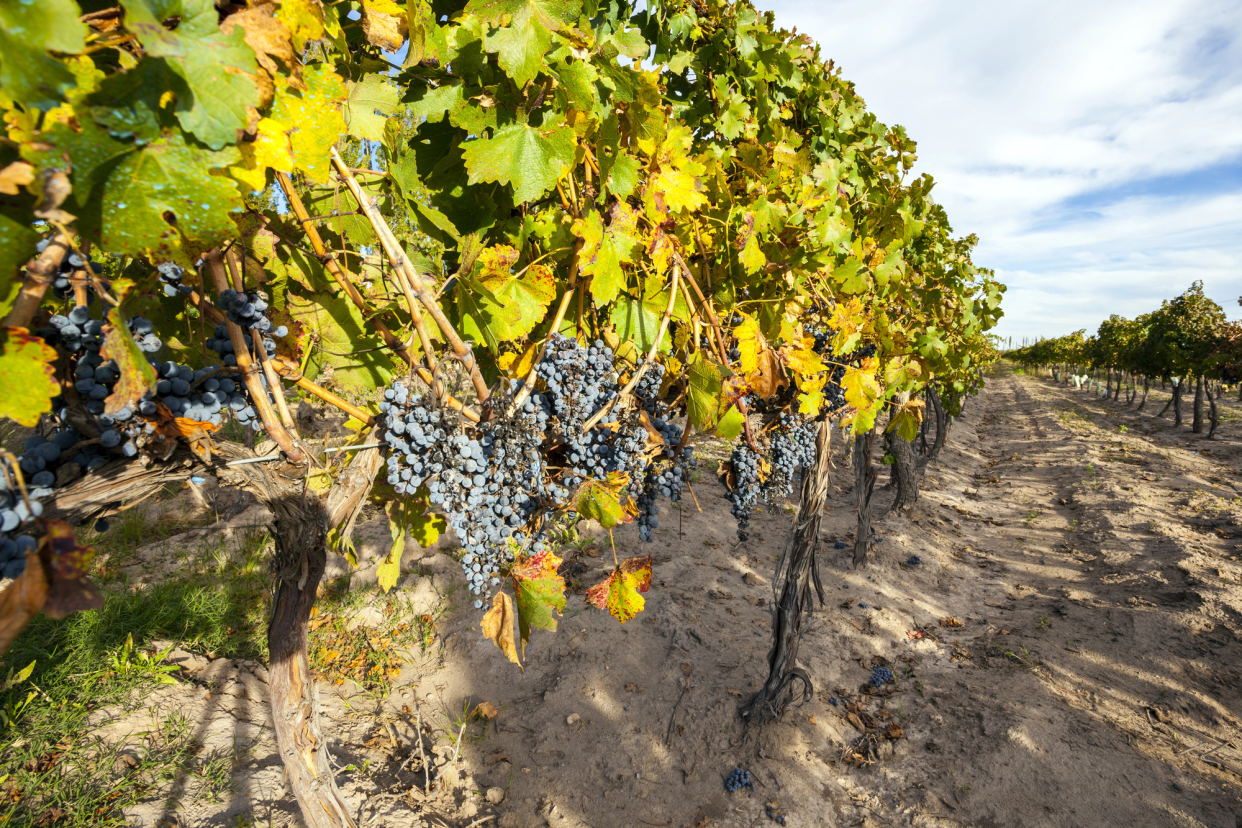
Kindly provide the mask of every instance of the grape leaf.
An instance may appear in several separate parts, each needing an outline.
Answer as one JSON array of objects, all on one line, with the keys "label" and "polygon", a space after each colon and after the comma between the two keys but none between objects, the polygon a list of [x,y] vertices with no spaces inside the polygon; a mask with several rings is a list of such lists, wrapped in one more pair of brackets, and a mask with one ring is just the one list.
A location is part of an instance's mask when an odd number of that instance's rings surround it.
[{"label": "grape leaf", "polygon": [[543,319],[557,292],[553,271],[545,265],[532,265],[519,277],[511,272],[518,257],[518,251],[507,244],[483,250],[478,259],[478,275],[473,279],[464,281],[457,293],[458,305],[462,315],[462,331],[468,336],[485,341],[494,349],[499,343],[525,337]]},{"label": "grape leaf", "polygon": [[744,419],[739,409],[734,405],[720,419],[716,427],[716,436],[725,441],[731,441],[735,439],[742,433],[744,425]]},{"label": "grape leaf", "polygon": [[789,347],[783,349],[787,366],[796,373],[804,377],[813,376],[828,369],[814,349],[814,337],[804,337],[797,348]]},{"label": "grape leaf", "polygon": [[[644,356],[649,353],[659,329],[660,323],[660,313],[653,310],[649,303],[622,294],[616,302],[612,314],[612,321],[618,335],[622,340],[631,342]],[[666,340],[661,343],[660,351],[667,351],[670,345]]]},{"label": "grape leaf", "polygon": [[608,228],[604,228],[602,214],[591,210],[587,216],[574,222],[573,232],[584,241],[579,257],[579,264],[582,275],[592,278],[590,289],[598,305],[612,302],[626,286],[626,277],[621,265],[632,261],[634,252],[641,239],[637,225],[638,215],[626,202],[617,202],[612,208]]},{"label": "grape leaf", "polygon": [[721,405],[720,401],[723,383],[720,367],[705,356],[704,352],[700,349],[688,363],[688,382],[686,394],[687,409],[691,423],[697,431],[710,431],[717,426]]},{"label": "grape leaf", "polygon": [[866,290],[869,284],[866,271],[862,263],[856,258],[851,256],[843,263],[835,269],[832,275],[833,280],[838,284],[842,292],[849,294],[855,294]]},{"label": "grape leaf", "polygon": [[496,53],[500,67],[519,87],[523,87],[537,76],[544,65],[544,56],[552,43],[552,34],[540,21],[533,6],[527,6],[515,15],[509,25],[498,29],[487,36],[486,47],[488,52]]},{"label": "grape leaf", "polygon": [[864,409],[868,407],[879,397],[883,390],[875,375],[876,362],[874,358],[867,358],[859,368],[851,367],[847,368],[840,383],[847,403],[859,409]]},{"label": "grape leaf", "polygon": [[496,182],[513,186],[513,200],[519,204],[537,199],[554,187],[561,176],[573,161],[575,138],[573,130],[562,122],[536,128],[524,123],[513,123],[500,128],[489,138],[480,138],[461,145],[470,183]]},{"label": "grape leaf", "polygon": [[408,30],[408,20],[405,9],[390,0],[362,0],[362,27],[368,42],[386,51],[395,52],[401,48]]},{"label": "grape leaf", "polygon": [[291,288],[288,293],[288,314],[304,327],[304,339],[318,342],[307,362],[306,375],[313,378],[322,375],[331,377],[337,389],[352,394],[364,394],[389,383],[394,375],[394,364],[383,352],[383,342],[371,329],[356,306],[341,294],[329,291],[309,293]]},{"label": "grape leaf", "polygon": [[558,30],[565,24],[576,24],[582,11],[582,0],[470,0],[465,7],[465,12],[494,25],[504,25],[510,20],[527,11],[533,12],[539,21],[549,28]]},{"label": "grape leaf", "polygon": [[401,91],[384,76],[376,74],[366,75],[362,82],[353,84],[344,105],[343,115],[348,133],[355,137],[375,141],[383,140],[386,120],[398,109]]},{"label": "grape leaf", "polygon": [[164,141],[149,143],[139,150],[122,156],[116,163],[99,169],[106,177],[97,187],[91,203],[101,205],[99,214],[84,222],[89,226],[97,222],[99,241],[112,254],[149,255],[158,261],[185,260],[236,235],[237,228],[228,215],[241,209],[241,197],[233,181],[210,172],[236,162],[240,154],[234,149],[212,152],[188,145],[179,132]]},{"label": "grape leaf", "polygon": [[85,38],[89,30],[80,20],[77,4],[71,0],[39,0],[39,2],[13,2],[0,4],[0,100],[7,99],[46,111],[57,105],[78,82],[66,64],[50,56],[48,50],[66,54],[76,54],[83,50]]},{"label": "grape leaf", "polygon": [[511,569],[510,575],[513,579],[517,607],[519,635],[523,658],[532,627],[554,632],[557,628],[556,617],[562,614],[566,606],[565,581],[557,572],[562,560],[548,549],[531,557],[521,556]]},{"label": "grape leaf", "polygon": [[623,559],[619,567],[614,570],[606,580],[588,589],[585,595],[586,601],[600,609],[607,609],[621,624],[631,619],[644,609],[645,601],[642,596],[650,586],[652,574],[652,558],[648,556]]},{"label": "grape leaf", "polygon": [[23,328],[0,328],[0,387],[5,390],[0,396],[0,418],[10,419],[22,426],[33,427],[38,424],[40,415],[51,409],[51,399],[61,392],[55,376],[56,351],[39,337],[32,336]]},{"label": "grape leaf", "polygon": [[923,407],[924,403],[921,399],[912,399],[898,410],[888,425],[886,431],[895,433],[902,439],[908,442],[912,441],[917,437],[922,420]]},{"label": "grape leaf", "polygon": [[343,81],[329,66],[315,65],[303,69],[304,91],[288,85],[278,89],[272,104],[270,119],[280,125],[281,131],[288,136],[290,151],[297,168],[314,181],[324,183],[328,180],[330,168],[329,151],[347,127],[340,110],[341,104],[347,97]]},{"label": "grape leaf", "polygon": [[132,337],[124,316],[119,309],[113,308],[107,314],[108,323],[104,328],[104,341],[99,354],[105,360],[114,360],[120,376],[113,390],[104,401],[106,414],[113,415],[125,407],[135,412],[142,397],[155,386],[157,379],[156,372]]},{"label": "grape leaf", "polygon": [[[297,61],[291,41],[291,32],[287,25],[277,16],[275,6],[271,4],[263,4],[231,14],[221,22],[220,28],[226,35],[236,26],[242,27],[246,44],[253,50],[258,64],[273,77],[282,72],[274,57],[296,72],[300,65]],[[271,92],[271,81],[264,81],[267,91]]]},{"label": "grape leaf", "polygon": [[514,639],[514,602],[505,592],[498,592],[493,600],[492,606],[484,615],[481,622],[482,631],[485,637],[493,641],[512,662],[522,667]]},{"label": "grape leaf", "polygon": [[393,540],[390,549],[383,559],[377,565],[376,574],[378,584],[383,592],[387,593],[396,583],[400,576],[400,562],[404,551],[405,539],[405,532],[393,526]]},{"label": "grape leaf", "polygon": [[0,315],[7,315],[6,303],[9,298],[20,284],[20,279],[16,278],[19,272],[36,253],[36,246],[40,235],[28,226],[15,221],[7,215],[0,214]]},{"label": "grape leaf", "polygon": [[[182,127],[211,148],[217,150],[236,143],[238,130],[245,129],[249,120],[249,110],[260,105],[259,91],[252,77],[259,68],[254,52],[246,43],[244,31],[237,27],[227,33],[221,31],[214,0],[122,0],[128,27],[136,34],[151,57],[164,59],[170,69],[184,80],[190,94],[176,96],[174,110]],[[163,19],[178,18],[176,29],[164,28]]]},{"label": "grape leaf", "polygon": [[594,520],[607,530],[623,523],[632,521],[632,512],[623,501],[623,492],[628,483],[628,475],[622,472],[611,472],[604,481],[588,478],[583,481],[573,497],[573,505],[575,510],[588,519]]},{"label": "grape leaf", "polygon": [[70,524],[54,519],[41,519],[38,523],[42,537],[40,543],[45,544],[52,574],[43,611],[51,618],[60,620],[75,612],[103,607],[103,600],[100,591],[88,578],[95,552],[94,548],[79,543]]},{"label": "grape leaf", "polygon": [[732,331],[737,339],[737,346],[740,353],[739,366],[741,373],[748,375],[758,370],[760,352],[764,349],[766,344],[757,322],[752,316],[741,314],[743,322]]},{"label": "grape leaf", "polygon": [[276,17],[285,24],[290,31],[294,48],[298,53],[302,52],[307,41],[319,40],[325,33],[323,10],[317,0],[281,0]]}]

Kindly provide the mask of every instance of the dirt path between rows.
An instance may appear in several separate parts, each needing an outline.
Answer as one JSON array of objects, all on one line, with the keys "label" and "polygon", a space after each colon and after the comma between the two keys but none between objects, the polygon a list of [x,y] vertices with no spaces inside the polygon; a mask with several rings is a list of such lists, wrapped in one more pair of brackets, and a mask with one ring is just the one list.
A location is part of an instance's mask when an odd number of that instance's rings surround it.
[{"label": "dirt path between rows", "polygon": [[[814,681],[815,697],[760,733],[744,734],[735,711],[764,678],[770,637],[771,572],[791,529],[788,513],[756,516],[750,540],[739,547],[723,491],[709,478],[696,485],[697,500],[665,512],[657,538],[655,579],[640,618],[623,626],[573,597],[556,635],[535,633],[521,672],[478,633],[478,612],[466,610],[459,566],[441,550],[411,550],[404,585],[419,602],[444,608],[433,652],[402,672],[391,695],[381,699],[323,684],[320,691],[345,793],[364,825],[553,828],[632,826],[1083,826],[1242,826],[1242,563],[1242,428],[1228,420],[1211,443],[1156,418],[1027,376],[995,377],[957,423],[913,513],[882,519],[872,561],[856,572],[833,542],[852,539],[851,475],[841,444],[820,564],[829,603],[810,618],[799,657]],[[235,772],[236,796],[219,804],[190,802],[179,819],[186,825],[232,825],[249,813],[262,825],[298,824],[264,718],[262,668],[213,661],[193,684],[158,691],[151,704],[203,715],[205,734],[257,733],[251,763]],[[563,550],[571,577],[587,585],[603,578],[613,557],[604,549]],[[469,723],[456,767],[447,733],[460,726],[463,710],[486,700],[500,711],[493,720]],[[419,720],[440,781],[427,795],[420,761],[409,761]],[[750,770],[755,789],[726,794],[723,780],[735,766]],[[617,535],[620,556],[652,552],[628,530]],[[875,692],[866,683],[876,666],[890,666],[897,679]],[[163,811],[154,803],[133,816],[153,825]]]}]

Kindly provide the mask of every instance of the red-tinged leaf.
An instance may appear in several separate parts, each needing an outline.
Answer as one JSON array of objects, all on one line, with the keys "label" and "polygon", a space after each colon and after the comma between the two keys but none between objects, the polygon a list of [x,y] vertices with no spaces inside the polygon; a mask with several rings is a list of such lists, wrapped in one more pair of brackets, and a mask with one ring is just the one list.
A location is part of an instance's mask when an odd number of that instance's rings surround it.
[{"label": "red-tinged leaf", "polygon": [[112,415],[125,408],[136,410],[138,403],[145,394],[153,388],[157,380],[155,371],[133,339],[123,316],[117,308],[108,312],[109,323],[104,327],[104,341],[99,354],[105,360],[114,360],[120,376],[111,394],[105,398],[105,413]]},{"label": "red-tinged leaf", "polygon": [[563,561],[548,549],[529,558],[523,557],[516,562],[510,573],[514,583],[518,616],[519,634],[523,658],[532,627],[553,632],[557,629],[556,617],[562,614],[566,606],[565,592],[565,581],[556,571]]},{"label": "red-tinged leaf", "polygon": [[30,335],[25,328],[0,328],[0,402],[0,419],[10,419],[23,426],[32,427],[37,425],[41,414],[51,410],[51,399],[61,392],[55,378],[56,351],[40,338]]},{"label": "red-tinged leaf", "polygon": [[50,567],[51,577],[44,611],[50,618],[61,619],[75,612],[103,607],[101,592],[86,577],[95,553],[93,547],[81,545],[75,537],[71,525],[51,518],[38,521],[43,534],[43,554]]},{"label": "red-tinged leaf", "polygon": [[614,570],[606,580],[587,590],[585,597],[588,602],[600,609],[607,609],[621,624],[630,620],[644,609],[645,601],[642,596],[650,586],[652,574],[652,558],[648,556],[624,559],[618,568]]},{"label": "red-tinged leaf", "polygon": [[625,473],[613,472],[603,481],[588,479],[581,484],[573,499],[574,509],[584,516],[597,522],[605,528],[610,529],[621,523],[629,523],[633,516],[622,500],[622,492],[628,484],[628,477]]},{"label": "red-tinged leaf", "polygon": [[485,637],[493,641],[513,663],[521,665],[514,638],[514,601],[505,593],[499,592],[493,600],[493,605],[484,615],[481,624],[482,631]]}]

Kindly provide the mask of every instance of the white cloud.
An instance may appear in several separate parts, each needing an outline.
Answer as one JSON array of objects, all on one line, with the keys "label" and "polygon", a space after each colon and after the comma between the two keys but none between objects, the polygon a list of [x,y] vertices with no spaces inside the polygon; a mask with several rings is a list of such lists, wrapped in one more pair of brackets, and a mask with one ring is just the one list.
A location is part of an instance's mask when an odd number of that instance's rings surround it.
[{"label": "white cloud", "polygon": [[[1014,336],[1055,335],[1079,328],[1093,329],[1111,313],[1134,316],[1183,291],[1196,278],[1236,318],[1242,286],[1242,55],[1242,3],[1232,0],[1057,0],[994,2],[931,0],[782,0],[770,4],[778,23],[812,35],[883,121],[903,124],[919,145],[919,172],[930,172],[958,234],[979,233],[976,263],[994,268],[1009,286],[1000,333]],[[1232,180],[1232,187],[1212,183],[1213,171]]]}]

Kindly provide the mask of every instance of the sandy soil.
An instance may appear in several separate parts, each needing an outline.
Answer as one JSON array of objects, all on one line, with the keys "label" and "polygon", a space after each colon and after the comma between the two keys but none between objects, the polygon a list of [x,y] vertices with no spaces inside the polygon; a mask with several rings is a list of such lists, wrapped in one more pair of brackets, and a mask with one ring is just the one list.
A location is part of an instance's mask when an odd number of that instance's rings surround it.
[{"label": "sandy soil", "polygon": [[[699,505],[666,511],[655,545],[639,547],[634,531],[618,533],[618,554],[656,553],[655,578],[642,616],[623,626],[573,596],[557,634],[535,634],[521,672],[478,632],[478,612],[466,609],[459,567],[443,550],[412,550],[403,587],[420,612],[446,607],[434,649],[403,672],[387,699],[325,684],[319,689],[343,789],[364,825],[553,828],[632,826],[818,826],[1204,826],[1242,827],[1242,562],[1242,429],[1229,417],[1212,442],[1144,413],[1025,375],[995,378],[956,425],[912,515],[882,519],[872,560],[856,572],[832,542],[852,536],[851,478],[841,447],[820,565],[829,601],[810,616],[799,656],[814,681],[815,697],[776,725],[746,734],[737,720],[737,706],[763,682],[770,639],[771,573],[790,532],[789,514],[757,515],[749,542],[739,545],[721,488],[710,478],[695,486]],[[185,798],[181,825],[298,824],[271,737],[262,666],[181,655],[194,682],[157,692],[144,721],[99,719],[120,738],[154,726],[171,709],[192,718],[207,744],[247,743],[251,761],[235,772],[236,794],[218,803]],[[586,585],[605,577],[612,553],[565,548],[568,575]],[[468,724],[456,764],[448,734],[479,701],[496,705],[498,716]],[[726,794],[722,781],[735,766],[751,771],[755,790]],[[890,665],[897,680],[877,692],[863,692],[875,665]],[[155,801],[132,814],[148,827],[167,815]],[[372,579],[376,542],[366,545],[359,583]],[[416,741],[418,721],[432,768],[425,774]]]}]

